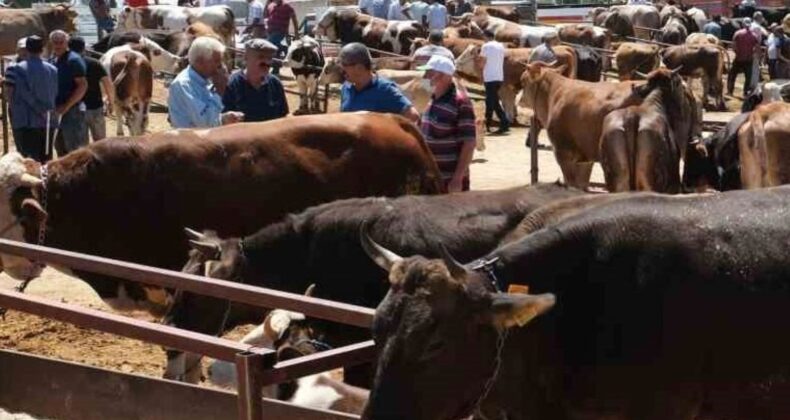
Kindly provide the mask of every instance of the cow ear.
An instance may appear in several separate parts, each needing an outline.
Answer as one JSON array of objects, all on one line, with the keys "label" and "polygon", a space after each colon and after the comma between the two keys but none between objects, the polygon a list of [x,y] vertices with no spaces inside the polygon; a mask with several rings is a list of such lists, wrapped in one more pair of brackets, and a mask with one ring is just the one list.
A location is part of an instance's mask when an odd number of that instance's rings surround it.
[{"label": "cow ear", "polygon": [[544,313],[555,305],[556,297],[552,294],[547,294],[535,295],[515,293],[496,293],[491,295],[491,304],[488,310],[490,316],[486,318],[499,330],[503,330],[515,326],[523,326],[534,318]]}]

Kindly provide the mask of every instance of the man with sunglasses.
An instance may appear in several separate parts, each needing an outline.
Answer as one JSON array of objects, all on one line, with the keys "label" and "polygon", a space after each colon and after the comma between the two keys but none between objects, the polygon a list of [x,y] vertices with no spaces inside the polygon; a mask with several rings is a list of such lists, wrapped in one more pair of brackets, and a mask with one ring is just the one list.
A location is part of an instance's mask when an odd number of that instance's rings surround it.
[{"label": "man with sunglasses", "polygon": [[269,73],[278,49],[275,45],[265,39],[254,39],[247,42],[245,46],[245,54],[246,68],[237,71],[231,76],[223,96],[224,112],[235,111],[243,113],[246,121],[265,121],[283,117],[288,115],[289,111],[283,86],[278,78]]},{"label": "man with sunglasses", "polygon": [[341,89],[341,112],[369,111],[374,112],[400,114],[415,123],[419,122],[420,116],[409,100],[394,82],[377,76],[372,72],[372,59],[366,46],[360,43],[350,43],[343,47],[339,53],[338,60],[342,68],[346,80]]}]

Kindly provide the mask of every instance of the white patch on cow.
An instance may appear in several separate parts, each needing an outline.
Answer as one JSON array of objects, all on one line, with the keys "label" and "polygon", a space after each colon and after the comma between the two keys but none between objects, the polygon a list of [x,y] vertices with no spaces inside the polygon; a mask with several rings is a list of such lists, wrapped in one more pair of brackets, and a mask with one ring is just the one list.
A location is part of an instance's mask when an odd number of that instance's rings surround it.
[{"label": "white patch on cow", "polygon": [[332,387],[318,383],[321,376],[329,374],[327,373],[321,373],[297,379],[297,389],[290,402],[297,405],[320,409],[331,409],[335,403],[340,400],[343,396],[334,389]]},{"label": "white patch on cow", "polygon": [[[215,29],[223,39],[226,45],[232,45],[234,32],[229,30],[235,26],[232,20],[232,14],[228,13],[229,7],[222,5],[192,8],[169,5],[152,5],[138,8],[125,8],[120,15],[119,22],[126,30],[136,30],[143,33],[157,31],[180,31],[185,29],[194,22],[201,22]],[[152,17],[145,23],[142,18],[143,13],[150,13]],[[161,25],[146,25],[146,23],[155,22],[161,20]]]},{"label": "white patch on cow", "polygon": [[[2,196],[0,200],[0,224],[3,228],[10,226],[7,231],[3,234],[3,238],[21,242],[24,242],[24,230],[20,224],[9,225],[17,219],[11,208],[11,197],[15,190],[24,186],[28,186],[27,181],[33,176],[26,165],[26,159],[20,154],[16,152],[11,152],[0,158],[0,189]],[[0,253],[0,261],[2,261],[2,270],[15,279],[24,280],[36,278],[44,268],[24,258]]]}]

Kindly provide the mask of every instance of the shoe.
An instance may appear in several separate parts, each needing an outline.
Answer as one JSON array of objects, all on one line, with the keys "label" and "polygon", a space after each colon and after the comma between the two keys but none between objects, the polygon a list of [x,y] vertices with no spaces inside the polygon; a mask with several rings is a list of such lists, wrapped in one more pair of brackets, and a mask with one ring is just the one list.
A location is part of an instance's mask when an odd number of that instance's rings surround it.
[{"label": "shoe", "polygon": [[508,134],[510,130],[508,129],[510,128],[501,128],[492,133],[494,135],[501,135]]}]

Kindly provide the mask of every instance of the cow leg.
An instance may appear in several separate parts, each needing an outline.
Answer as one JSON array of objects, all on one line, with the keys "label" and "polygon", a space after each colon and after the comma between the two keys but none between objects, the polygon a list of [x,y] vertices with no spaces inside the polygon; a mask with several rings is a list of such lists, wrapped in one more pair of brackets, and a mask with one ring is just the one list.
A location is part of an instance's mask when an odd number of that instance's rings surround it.
[{"label": "cow leg", "polygon": [[308,91],[306,76],[302,75],[297,78],[297,82],[299,91],[300,99],[300,103],[299,107],[300,111],[304,111],[308,109],[308,103],[307,105],[308,97],[307,91]]},{"label": "cow leg", "polygon": [[560,150],[555,149],[555,156],[561,169],[565,183],[571,186],[585,191],[589,185],[589,180],[592,170],[593,162],[584,162],[580,161],[580,157],[576,151]]},{"label": "cow leg", "polygon": [[317,75],[311,74],[308,78],[308,85],[310,102],[310,107],[311,111],[316,113],[320,112],[320,107],[318,99],[318,86]]},{"label": "cow leg", "polygon": [[711,87],[712,85],[710,79],[706,76],[701,77],[702,90],[703,94],[702,99],[702,103],[703,109],[707,111],[709,108],[709,96],[711,93]]},{"label": "cow leg", "polygon": [[633,151],[630,146],[624,129],[620,128],[615,128],[603,132],[601,140],[600,150],[601,164],[603,169],[607,191],[616,192],[631,191],[631,183],[632,174],[630,162]]},{"label": "cow leg", "polygon": [[163,376],[166,379],[180,381],[190,383],[199,383],[202,376],[202,356],[197,354],[172,350],[167,350],[167,363],[166,370]]},{"label": "cow leg", "polygon": [[639,191],[652,191],[670,193],[677,193],[680,189],[679,166],[679,157],[673,162],[673,157],[670,151],[670,144],[671,140],[668,135],[664,136],[653,128],[647,127],[639,131],[636,142],[637,148],[636,152],[634,173],[635,183],[635,189]]},{"label": "cow leg", "polygon": [[518,123],[517,118],[516,98],[517,92],[511,86],[503,84],[501,88],[499,89],[499,93],[503,108],[512,126]]},{"label": "cow leg", "polygon": [[123,127],[122,126],[124,118],[124,113],[122,105],[116,102],[113,104],[116,121],[116,135],[120,137],[124,135]]},{"label": "cow leg", "polygon": [[738,131],[738,137],[740,160],[741,183],[743,189],[751,189],[769,186],[763,183],[767,162],[763,160],[765,144],[755,138],[752,123],[747,121]]}]

